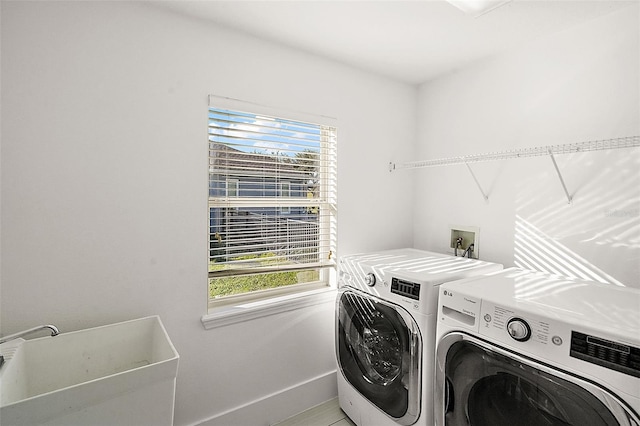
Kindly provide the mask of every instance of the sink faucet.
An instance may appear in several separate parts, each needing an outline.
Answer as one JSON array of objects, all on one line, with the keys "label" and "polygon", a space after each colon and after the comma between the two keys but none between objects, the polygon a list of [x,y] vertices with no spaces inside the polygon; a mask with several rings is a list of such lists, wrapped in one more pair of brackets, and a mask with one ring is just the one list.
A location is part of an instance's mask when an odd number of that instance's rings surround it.
[{"label": "sink faucet", "polygon": [[5,343],[5,342],[19,338],[37,331],[47,329],[51,330],[51,336],[55,336],[59,334],[59,331],[57,327],[53,325],[43,325],[32,328],[13,334],[5,336],[0,338],[0,344]]}]

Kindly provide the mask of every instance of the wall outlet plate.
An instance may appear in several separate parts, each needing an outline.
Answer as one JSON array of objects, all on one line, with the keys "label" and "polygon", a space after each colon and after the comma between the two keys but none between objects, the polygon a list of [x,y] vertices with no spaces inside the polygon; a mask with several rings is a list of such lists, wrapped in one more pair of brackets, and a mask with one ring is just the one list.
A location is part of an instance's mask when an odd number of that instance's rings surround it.
[{"label": "wall outlet plate", "polygon": [[456,226],[450,225],[450,237],[449,246],[451,254],[456,254],[456,246],[458,238],[462,238],[462,246],[457,248],[457,255],[461,256],[468,248],[472,243],[474,246],[470,257],[477,259],[479,256],[479,245],[478,241],[479,231],[479,227],[467,226]]}]

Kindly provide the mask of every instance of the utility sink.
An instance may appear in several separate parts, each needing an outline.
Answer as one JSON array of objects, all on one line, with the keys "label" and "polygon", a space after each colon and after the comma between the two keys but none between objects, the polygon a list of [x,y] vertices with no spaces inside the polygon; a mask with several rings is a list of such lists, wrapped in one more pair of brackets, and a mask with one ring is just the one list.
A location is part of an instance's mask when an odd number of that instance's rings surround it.
[{"label": "utility sink", "polygon": [[176,377],[179,357],[157,315],[135,320],[20,342],[8,342],[0,346],[0,353],[9,358],[0,369],[0,417],[2,426],[32,425],[147,425],[151,426],[172,425]]}]

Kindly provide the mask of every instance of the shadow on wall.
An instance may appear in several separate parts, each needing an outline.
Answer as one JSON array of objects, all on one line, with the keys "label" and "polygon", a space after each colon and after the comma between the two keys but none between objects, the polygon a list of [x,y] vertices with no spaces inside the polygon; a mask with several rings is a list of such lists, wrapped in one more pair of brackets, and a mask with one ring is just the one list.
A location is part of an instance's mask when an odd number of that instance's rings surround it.
[{"label": "shadow on wall", "polygon": [[[568,204],[559,181],[553,169],[535,173],[524,184],[518,194],[516,208],[514,262],[516,266],[576,278],[618,285],[638,286],[633,277],[637,277],[640,255],[640,149],[623,149],[616,151],[567,155],[559,165],[569,192],[573,199],[572,204]],[[604,271],[617,274],[618,279]]]}]

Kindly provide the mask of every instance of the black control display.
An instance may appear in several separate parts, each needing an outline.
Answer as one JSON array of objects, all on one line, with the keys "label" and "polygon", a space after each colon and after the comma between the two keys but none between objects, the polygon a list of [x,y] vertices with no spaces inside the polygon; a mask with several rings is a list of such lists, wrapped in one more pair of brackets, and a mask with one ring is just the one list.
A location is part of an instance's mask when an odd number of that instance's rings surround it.
[{"label": "black control display", "polygon": [[391,285],[391,292],[399,295],[408,297],[415,300],[419,300],[420,292],[420,284],[407,281],[396,278],[392,278]]},{"label": "black control display", "polygon": [[594,336],[572,331],[570,352],[570,356],[636,377],[640,377],[640,348],[629,346]]}]

